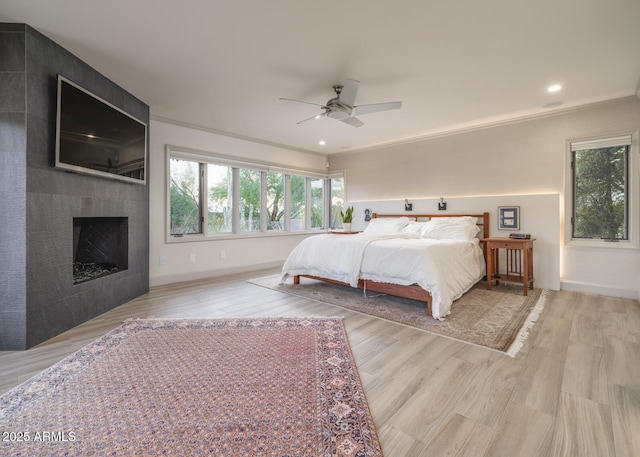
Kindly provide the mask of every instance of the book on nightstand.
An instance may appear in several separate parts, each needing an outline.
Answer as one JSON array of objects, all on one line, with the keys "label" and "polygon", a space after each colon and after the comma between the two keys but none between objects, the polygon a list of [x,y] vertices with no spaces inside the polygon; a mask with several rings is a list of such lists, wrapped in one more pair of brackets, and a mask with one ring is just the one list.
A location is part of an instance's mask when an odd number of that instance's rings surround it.
[{"label": "book on nightstand", "polygon": [[509,236],[509,238],[514,239],[531,239],[531,235],[529,234],[511,233]]}]

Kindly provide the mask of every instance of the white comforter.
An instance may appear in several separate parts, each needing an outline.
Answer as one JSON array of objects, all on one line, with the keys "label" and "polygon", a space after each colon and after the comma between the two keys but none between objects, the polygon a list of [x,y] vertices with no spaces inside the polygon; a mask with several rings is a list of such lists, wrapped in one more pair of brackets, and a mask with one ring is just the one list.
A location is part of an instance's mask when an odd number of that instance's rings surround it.
[{"label": "white comforter", "polygon": [[356,288],[359,279],[403,285],[417,284],[431,294],[433,318],[439,319],[449,314],[452,302],[458,298],[485,275],[485,264],[482,251],[478,244],[478,240],[471,241],[442,240],[423,238],[402,234],[370,234],[362,233],[357,235],[338,235],[326,234],[314,236],[303,240],[290,254],[283,267],[283,281],[290,275],[311,275],[344,282]]}]

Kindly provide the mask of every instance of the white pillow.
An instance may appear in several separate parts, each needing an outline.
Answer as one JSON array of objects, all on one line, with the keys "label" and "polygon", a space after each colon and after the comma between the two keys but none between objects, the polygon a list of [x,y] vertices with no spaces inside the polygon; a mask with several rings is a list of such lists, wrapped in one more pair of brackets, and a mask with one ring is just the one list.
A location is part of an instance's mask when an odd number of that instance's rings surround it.
[{"label": "white pillow", "polygon": [[422,231],[424,227],[429,222],[423,222],[411,221],[403,228],[402,228],[401,232],[413,235],[421,236]]},{"label": "white pillow", "polygon": [[399,233],[410,222],[410,218],[402,217],[400,218],[373,218],[369,223],[363,232],[369,234],[378,233]]},{"label": "white pillow", "polygon": [[439,217],[431,219],[422,229],[421,236],[425,238],[440,239],[447,239],[469,241],[473,241],[480,230],[476,223],[476,219],[469,216],[461,217]]}]

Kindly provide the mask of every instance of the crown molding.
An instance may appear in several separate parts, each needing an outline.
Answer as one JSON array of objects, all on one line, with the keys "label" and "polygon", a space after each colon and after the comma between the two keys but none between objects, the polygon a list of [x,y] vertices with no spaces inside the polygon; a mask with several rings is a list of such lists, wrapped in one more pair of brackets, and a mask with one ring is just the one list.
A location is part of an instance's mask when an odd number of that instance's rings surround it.
[{"label": "crown molding", "polygon": [[327,157],[326,153],[319,153],[319,152],[291,146],[279,143],[273,142],[225,131],[190,123],[176,120],[152,114],[150,114],[150,119],[158,122],[201,131],[228,137],[272,147],[273,147],[309,154],[321,157]]}]

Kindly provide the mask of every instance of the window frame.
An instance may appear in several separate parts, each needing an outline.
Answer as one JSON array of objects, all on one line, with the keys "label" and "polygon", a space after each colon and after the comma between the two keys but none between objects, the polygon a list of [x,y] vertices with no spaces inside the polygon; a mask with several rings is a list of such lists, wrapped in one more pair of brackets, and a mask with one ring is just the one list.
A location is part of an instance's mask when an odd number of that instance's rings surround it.
[{"label": "window frame", "polygon": [[[280,236],[295,236],[321,233],[330,230],[330,200],[327,206],[329,192],[327,188],[333,178],[341,177],[344,181],[344,171],[335,171],[325,173],[301,169],[294,169],[274,164],[250,161],[215,153],[166,144],[165,149],[165,216],[166,243],[172,243],[254,238]],[[171,234],[171,224],[170,166],[172,159],[182,159],[199,163],[204,174],[201,178],[201,212],[203,219],[201,233],[175,235]],[[232,168],[233,181],[232,186],[232,232],[209,233],[207,215],[204,209],[208,207],[208,184],[206,163],[227,166]],[[260,221],[260,230],[252,231],[240,231],[240,169],[252,169],[261,172]],[[280,230],[268,230],[267,191],[267,176],[270,172],[283,174],[285,178],[284,219],[284,228]],[[293,175],[306,178],[305,189],[305,229],[291,230],[290,210],[291,206],[291,190],[290,179]],[[311,228],[311,179],[321,179],[323,183],[323,222],[321,228]],[[346,188],[344,198],[346,202]]]},{"label": "window frame", "polygon": [[[565,141],[565,183],[564,206],[564,244],[568,248],[622,249],[640,249],[640,187],[639,148],[638,144],[639,130],[631,132],[627,131],[616,132],[594,136],[569,139]],[[628,240],[611,240],[580,238],[573,238],[573,219],[575,208],[575,198],[573,161],[574,153],[571,144],[604,142],[613,138],[631,136],[631,143],[628,153],[626,197]]]}]

